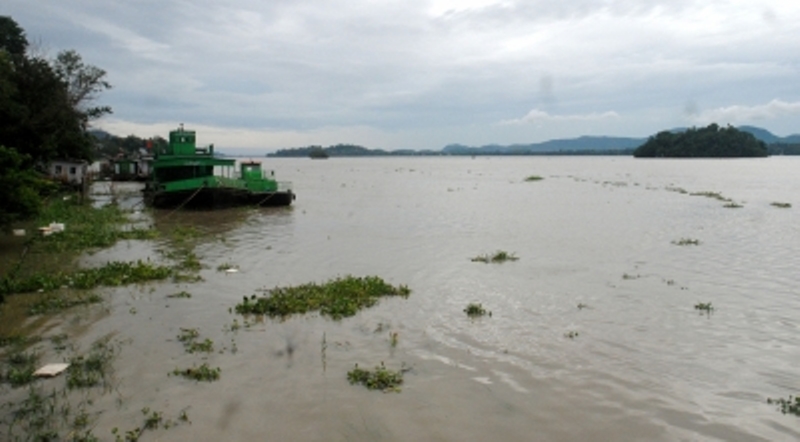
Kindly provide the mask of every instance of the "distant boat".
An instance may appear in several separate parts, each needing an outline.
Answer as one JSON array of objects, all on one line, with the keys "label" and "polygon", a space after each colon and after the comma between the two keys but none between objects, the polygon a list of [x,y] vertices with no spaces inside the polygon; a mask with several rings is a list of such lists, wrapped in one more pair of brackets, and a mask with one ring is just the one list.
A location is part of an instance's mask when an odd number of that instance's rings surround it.
[{"label": "distant boat", "polygon": [[195,143],[196,135],[195,131],[185,130],[182,125],[176,130],[170,131],[168,145],[154,150],[150,176],[143,191],[145,203],[158,208],[213,208],[248,205],[267,206],[289,206],[296,197],[291,188],[291,183],[275,181],[273,171],[267,176],[263,173],[260,163],[255,161],[241,162],[237,171],[235,159],[219,158],[214,156],[213,146],[198,148]]}]

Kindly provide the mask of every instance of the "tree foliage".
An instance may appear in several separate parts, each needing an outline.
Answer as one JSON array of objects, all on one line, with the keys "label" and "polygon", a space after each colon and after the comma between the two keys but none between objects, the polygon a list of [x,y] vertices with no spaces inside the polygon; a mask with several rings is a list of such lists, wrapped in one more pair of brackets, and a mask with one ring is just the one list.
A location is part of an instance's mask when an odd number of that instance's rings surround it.
[{"label": "tree foliage", "polygon": [[634,157],[680,157],[684,158],[693,157],[764,157],[769,154],[765,143],[756,139],[753,135],[730,126],[723,128],[714,123],[704,128],[691,128],[683,132],[675,132],[663,131],[651,137],[641,146],[633,152]]},{"label": "tree foliage", "polygon": [[4,208],[0,212],[0,226],[7,227],[13,222],[35,215],[39,212],[41,204],[40,193],[49,190],[53,187],[49,182],[41,178],[30,166],[30,157],[21,154],[15,150],[0,145],[0,196],[0,207]]},{"label": "tree foliage", "polygon": [[24,32],[11,17],[0,16],[0,147],[0,192],[0,227],[6,227],[15,220],[34,215],[40,203],[38,195],[43,189],[34,169],[45,167],[51,160],[62,158],[92,160],[94,139],[86,132],[90,122],[110,112],[110,108],[93,104],[100,92],[110,87],[103,70],[84,63],[78,53],[71,50],[61,52],[53,61],[28,52],[28,42]]}]

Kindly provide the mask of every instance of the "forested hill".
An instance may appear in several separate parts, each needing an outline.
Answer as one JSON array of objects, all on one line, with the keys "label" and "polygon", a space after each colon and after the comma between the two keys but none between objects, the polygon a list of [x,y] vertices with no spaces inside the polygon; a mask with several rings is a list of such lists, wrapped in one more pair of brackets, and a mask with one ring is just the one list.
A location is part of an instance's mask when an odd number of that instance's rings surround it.
[{"label": "forested hill", "polygon": [[765,142],[757,139],[753,134],[729,126],[721,129],[716,123],[703,128],[691,128],[681,132],[663,131],[651,137],[633,152],[634,157],[674,157],[678,158],[715,157],[766,157],[769,153]]}]

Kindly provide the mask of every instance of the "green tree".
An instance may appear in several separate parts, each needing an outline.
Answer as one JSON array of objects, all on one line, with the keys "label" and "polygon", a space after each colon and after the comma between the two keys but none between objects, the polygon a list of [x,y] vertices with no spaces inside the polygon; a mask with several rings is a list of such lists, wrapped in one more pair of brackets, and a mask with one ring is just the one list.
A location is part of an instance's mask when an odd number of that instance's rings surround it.
[{"label": "green tree", "polygon": [[713,123],[704,128],[691,128],[679,133],[664,131],[652,136],[641,146],[633,152],[634,157],[680,157],[684,158],[699,157],[764,157],[769,154],[765,144],[757,139],[751,134],[729,126],[723,128]]},{"label": "green tree", "polygon": [[97,67],[84,64],[80,55],[75,50],[67,50],[59,53],[53,64],[54,71],[66,85],[68,98],[70,106],[84,119],[83,123],[86,127],[90,121],[112,112],[109,106],[92,106],[100,92],[112,87],[104,78],[107,72]]},{"label": "green tree", "polygon": [[0,227],[5,231],[13,222],[33,216],[39,212],[41,205],[40,193],[52,188],[51,184],[39,176],[30,166],[32,160],[28,156],[21,154],[15,150],[0,145],[0,196],[0,207],[4,207],[0,214]]},{"label": "green tree", "polygon": [[24,32],[12,18],[7,16],[0,16],[0,50],[5,51],[11,55],[18,56],[24,56],[28,46],[28,42]]}]

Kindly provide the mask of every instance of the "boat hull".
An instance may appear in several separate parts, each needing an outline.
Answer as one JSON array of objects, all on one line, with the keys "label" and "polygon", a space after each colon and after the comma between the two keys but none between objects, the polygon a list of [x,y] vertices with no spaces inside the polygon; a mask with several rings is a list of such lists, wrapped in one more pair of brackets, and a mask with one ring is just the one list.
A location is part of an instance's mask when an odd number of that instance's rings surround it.
[{"label": "boat hull", "polygon": [[263,207],[290,206],[296,197],[292,190],[269,192],[255,192],[239,189],[217,188],[200,188],[169,192],[159,191],[154,192],[147,189],[143,191],[144,200],[147,205],[157,208],[167,209],[174,208],[199,209],[214,209],[239,206],[258,206]]}]

